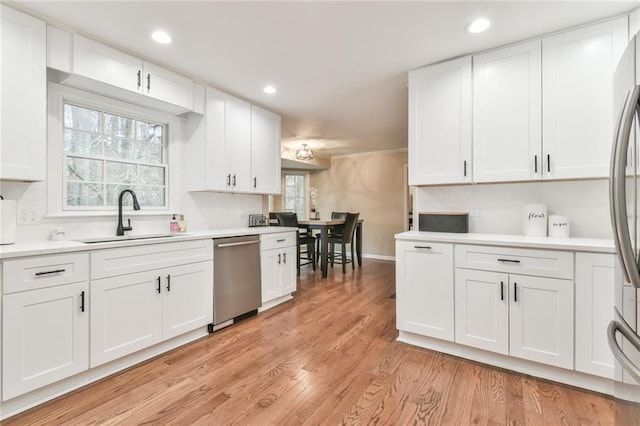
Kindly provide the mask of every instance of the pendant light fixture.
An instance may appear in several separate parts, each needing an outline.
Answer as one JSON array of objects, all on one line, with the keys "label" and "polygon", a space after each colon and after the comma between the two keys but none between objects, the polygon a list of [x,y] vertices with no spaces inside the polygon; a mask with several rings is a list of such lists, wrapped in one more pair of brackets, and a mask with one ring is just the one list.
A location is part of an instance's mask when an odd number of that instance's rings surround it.
[{"label": "pendant light fixture", "polygon": [[307,147],[307,144],[302,144],[302,148],[301,148],[296,151],[296,159],[305,161],[308,160],[313,160],[314,158],[314,154],[312,150]]}]

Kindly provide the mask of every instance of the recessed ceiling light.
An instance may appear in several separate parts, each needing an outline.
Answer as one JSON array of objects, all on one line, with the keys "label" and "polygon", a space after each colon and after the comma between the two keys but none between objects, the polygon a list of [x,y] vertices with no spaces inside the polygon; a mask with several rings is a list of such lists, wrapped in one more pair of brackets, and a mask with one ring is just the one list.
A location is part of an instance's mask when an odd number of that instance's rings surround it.
[{"label": "recessed ceiling light", "polygon": [[484,31],[489,28],[490,24],[491,25],[490,21],[484,18],[479,18],[470,23],[467,27],[467,31],[471,33],[479,33]]},{"label": "recessed ceiling light", "polygon": [[263,92],[269,94],[273,94],[277,92],[277,90],[274,86],[270,85],[268,85],[263,88]]},{"label": "recessed ceiling light", "polygon": [[163,44],[169,44],[173,41],[170,35],[163,31],[159,30],[160,31],[155,31],[151,34],[151,38],[158,43]]}]

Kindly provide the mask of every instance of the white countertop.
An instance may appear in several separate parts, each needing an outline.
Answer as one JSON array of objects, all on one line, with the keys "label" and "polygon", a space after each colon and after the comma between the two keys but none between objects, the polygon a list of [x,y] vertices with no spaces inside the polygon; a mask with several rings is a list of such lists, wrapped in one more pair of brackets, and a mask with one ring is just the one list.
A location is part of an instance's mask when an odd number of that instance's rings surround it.
[{"label": "white countertop", "polygon": [[531,237],[519,235],[486,234],[474,233],[451,233],[433,232],[409,231],[394,235],[397,240],[407,240],[470,244],[532,248],[610,253],[616,254],[615,246],[613,240],[601,239],[575,238]]},{"label": "white countertop", "polygon": [[235,236],[269,234],[283,232],[297,231],[297,228],[279,227],[248,227],[242,228],[213,230],[197,231],[157,238],[139,239],[134,239],[94,243],[85,243],[71,240],[59,241],[42,241],[18,243],[0,246],[0,259],[47,254],[55,254],[67,252],[85,251],[119,247],[144,245],[193,240],[215,238],[233,237]]}]

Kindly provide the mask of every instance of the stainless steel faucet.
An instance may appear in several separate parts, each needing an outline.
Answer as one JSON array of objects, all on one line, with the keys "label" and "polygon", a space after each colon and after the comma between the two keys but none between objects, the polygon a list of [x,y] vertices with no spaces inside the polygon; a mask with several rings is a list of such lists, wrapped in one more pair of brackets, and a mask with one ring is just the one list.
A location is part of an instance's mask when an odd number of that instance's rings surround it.
[{"label": "stainless steel faucet", "polygon": [[118,224],[117,229],[116,236],[123,236],[125,231],[129,231],[133,229],[129,218],[127,227],[123,226],[122,211],[123,201],[123,197],[126,193],[130,193],[132,197],[133,201],[133,210],[140,210],[140,206],[137,199],[136,195],[133,191],[129,189],[125,189],[120,192],[118,200]]}]

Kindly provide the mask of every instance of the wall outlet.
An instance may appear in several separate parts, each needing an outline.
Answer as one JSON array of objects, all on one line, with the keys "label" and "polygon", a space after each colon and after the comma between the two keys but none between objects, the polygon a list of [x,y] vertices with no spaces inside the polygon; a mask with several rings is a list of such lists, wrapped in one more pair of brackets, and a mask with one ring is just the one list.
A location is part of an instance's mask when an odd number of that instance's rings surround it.
[{"label": "wall outlet", "polygon": [[18,210],[17,219],[17,224],[40,224],[42,219],[42,211],[38,208],[22,208]]}]

